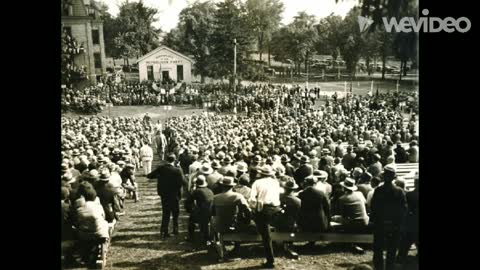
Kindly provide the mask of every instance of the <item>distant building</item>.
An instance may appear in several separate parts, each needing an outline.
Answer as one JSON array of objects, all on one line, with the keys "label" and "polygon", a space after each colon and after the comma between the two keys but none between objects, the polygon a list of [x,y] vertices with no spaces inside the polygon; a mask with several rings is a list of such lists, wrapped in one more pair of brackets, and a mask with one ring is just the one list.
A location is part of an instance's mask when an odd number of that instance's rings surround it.
[{"label": "distant building", "polygon": [[90,0],[62,0],[62,16],[61,18],[62,30],[65,31],[75,39],[76,39],[83,49],[81,53],[75,57],[74,64],[80,67],[84,67],[87,77],[91,83],[96,84],[100,77],[106,74],[105,48],[103,30],[103,23],[100,19],[100,15],[98,10]]},{"label": "distant building", "polygon": [[176,82],[181,82],[192,83],[192,65],[194,61],[190,58],[165,46],[161,46],[142,57],[137,61],[139,70],[139,78],[141,82],[146,80],[153,81],[162,81],[170,79]]}]

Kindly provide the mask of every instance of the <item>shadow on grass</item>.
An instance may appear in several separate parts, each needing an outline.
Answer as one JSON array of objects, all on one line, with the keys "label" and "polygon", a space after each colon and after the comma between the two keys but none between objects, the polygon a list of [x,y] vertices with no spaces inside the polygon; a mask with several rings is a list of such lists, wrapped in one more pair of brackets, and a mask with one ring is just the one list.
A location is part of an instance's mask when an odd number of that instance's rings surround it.
[{"label": "shadow on grass", "polygon": [[122,262],[114,263],[113,266],[114,269],[125,268],[136,269],[140,270],[149,269],[172,269],[201,270],[203,266],[208,266],[216,263],[215,259],[211,256],[203,252],[188,253],[182,252],[178,252],[174,253],[170,253],[160,257],[149,259],[144,260],[140,262]]},{"label": "shadow on grass", "polygon": [[[300,244],[295,245],[294,250],[300,254],[301,255],[310,255],[308,256],[322,255],[342,253],[350,253],[354,254],[352,249],[348,244],[340,243],[316,243],[315,247],[311,247],[304,245],[298,245]],[[366,249],[365,251],[370,251],[370,249]]]},{"label": "shadow on grass", "polygon": [[373,266],[372,261],[364,261],[366,262],[356,263],[349,263],[351,262],[345,263],[341,263],[335,265],[337,266],[347,268],[349,268],[357,265],[364,264],[369,266],[373,268]]},{"label": "shadow on grass", "polygon": [[135,239],[142,240],[150,240],[148,241],[155,240],[160,240],[160,232],[158,231],[157,233],[141,234],[133,234],[115,235],[113,236],[112,241],[118,242],[116,241],[127,241]]},{"label": "shadow on grass", "polygon": [[145,212],[142,209],[142,212],[140,215],[132,215],[129,217],[134,218],[148,218],[157,217],[161,217],[161,212],[158,212],[150,214],[146,214],[142,213]]},{"label": "shadow on grass", "polygon": [[151,212],[149,211],[156,212],[160,212],[161,210],[161,208],[159,207],[152,207],[154,208],[150,208],[142,209],[142,212]]},{"label": "shadow on grass", "polygon": [[118,230],[118,232],[139,232],[156,231],[160,232],[160,224],[159,224],[155,226],[140,227],[128,228],[123,228]]},{"label": "shadow on grass", "polygon": [[158,236],[158,240],[156,240],[153,242],[136,243],[134,242],[114,242],[113,246],[124,247],[122,248],[133,249],[144,249],[148,250],[165,251],[185,251],[186,247],[175,242],[168,242],[168,240],[163,242],[160,242],[160,236]]}]

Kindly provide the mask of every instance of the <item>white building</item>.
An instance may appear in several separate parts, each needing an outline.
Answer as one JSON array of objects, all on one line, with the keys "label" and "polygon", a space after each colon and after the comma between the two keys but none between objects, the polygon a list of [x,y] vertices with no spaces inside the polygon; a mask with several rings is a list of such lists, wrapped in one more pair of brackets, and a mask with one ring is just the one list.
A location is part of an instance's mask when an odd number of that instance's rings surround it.
[{"label": "white building", "polygon": [[161,46],[142,57],[137,61],[139,70],[139,77],[140,81],[148,80],[153,81],[162,81],[169,78],[177,82],[181,82],[192,83],[192,68],[193,60],[188,57],[165,46]]}]

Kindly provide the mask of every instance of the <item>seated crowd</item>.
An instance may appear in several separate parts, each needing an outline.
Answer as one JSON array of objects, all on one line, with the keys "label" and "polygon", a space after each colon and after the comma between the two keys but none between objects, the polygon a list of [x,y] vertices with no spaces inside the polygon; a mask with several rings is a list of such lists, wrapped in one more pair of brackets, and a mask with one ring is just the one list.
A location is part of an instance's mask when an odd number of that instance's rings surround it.
[{"label": "seated crowd", "polygon": [[152,129],[150,124],[139,119],[129,118],[120,118],[112,119],[104,117],[82,117],[77,119],[69,118],[62,118],[62,162],[61,166],[62,220],[62,241],[75,241],[75,246],[64,253],[67,264],[74,262],[74,251],[80,251],[81,259],[84,263],[93,263],[98,250],[98,244],[109,240],[112,228],[120,216],[124,214],[124,202],[126,198],[131,198],[136,202],[140,200],[135,179],[135,173],[141,166],[140,157],[142,146],[151,143],[150,130]]},{"label": "seated crowd", "polygon": [[[193,238],[194,224],[198,223],[205,243],[210,244],[216,234],[230,231],[250,230],[252,214],[273,205],[275,210],[271,224],[279,230],[288,231],[320,232],[335,231],[358,233],[371,232],[372,217],[377,207],[373,199],[374,191],[387,183],[404,189],[405,183],[396,173],[396,163],[418,163],[418,139],[414,124],[410,123],[405,128],[401,115],[388,105],[381,109],[370,108],[368,97],[355,97],[348,100],[341,99],[333,100],[319,110],[282,106],[275,110],[267,110],[245,115],[197,115],[172,118],[167,121],[165,132],[169,136],[170,151],[178,156],[179,164],[188,179],[186,209],[191,213],[189,228],[189,239]],[[278,190],[277,197],[263,198],[262,191],[265,187],[269,190]],[[266,204],[259,203],[259,197],[270,203]],[[404,143],[409,145],[408,150],[403,147]],[[404,247],[400,253],[406,256]],[[408,209],[412,214],[417,209]],[[408,224],[416,224],[414,219]],[[362,250],[357,245],[354,250]]]}]

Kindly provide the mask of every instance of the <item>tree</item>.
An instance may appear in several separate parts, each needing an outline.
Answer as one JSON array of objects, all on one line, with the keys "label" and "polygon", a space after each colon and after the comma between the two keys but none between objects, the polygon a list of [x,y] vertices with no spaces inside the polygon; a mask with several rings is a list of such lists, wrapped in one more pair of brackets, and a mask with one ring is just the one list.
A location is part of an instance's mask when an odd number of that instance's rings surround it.
[{"label": "tree", "polygon": [[306,12],[299,12],[297,16],[294,17],[294,21],[288,26],[291,34],[291,38],[294,43],[294,50],[296,51],[296,55],[292,58],[297,62],[299,71],[300,69],[300,65],[303,61],[305,64],[305,71],[308,66],[308,61],[312,51],[314,50],[314,45],[318,37],[318,33],[314,26],[316,22],[315,16],[307,14]]},{"label": "tree", "polygon": [[380,53],[381,43],[379,39],[380,39],[380,32],[381,30],[377,28],[374,32],[367,31],[364,33],[362,33],[363,45],[363,47],[361,51],[361,56],[365,59],[368,75],[370,75],[372,71],[370,67],[371,61],[375,59]]},{"label": "tree", "polygon": [[211,72],[213,77],[224,77],[228,75],[233,75],[234,39],[237,41],[237,70],[240,74],[247,69],[248,64],[246,60],[249,56],[254,38],[248,22],[248,17],[244,6],[241,1],[237,0],[225,0],[227,1],[216,3],[217,10],[214,14],[214,22],[212,35],[209,41]]},{"label": "tree", "polygon": [[357,17],[360,13],[360,10],[354,6],[347,15],[344,20],[341,27],[342,31],[342,39],[341,50],[343,54],[343,59],[346,63],[347,70],[350,74],[351,78],[353,78],[355,74],[357,65],[361,55],[362,50],[364,45],[364,41],[359,30],[358,26]]},{"label": "tree", "polygon": [[143,1],[135,2],[124,1],[120,6],[120,11],[116,19],[119,30],[114,39],[115,48],[118,50],[120,55],[128,60],[128,57],[136,57],[147,53],[159,46],[158,37],[161,31],[161,30],[154,27],[153,23],[157,21],[155,17],[158,12],[157,9],[145,6]]},{"label": "tree", "polygon": [[331,55],[333,60],[337,60],[337,58],[340,54],[340,47],[343,42],[342,39],[342,23],[343,21],[341,16],[332,14],[320,20],[316,27],[318,35],[318,38],[315,44],[315,48],[317,53]]},{"label": "tree", "polygon": [[247,15],[249,19],[250,26],[257,41],[257,46],[259,54],[259,60],[262,61],[262,54],[265,49],[265,45],[269,45],[273,31],[277,30],[282,18],[281,15],[284,10],[284,4],[279,0],[247,0],[246,5]]},{"label": "tree", "polygon": [[206,76],[210,75],[209,61],[211,56],[210,53],[210,47],[213,31],[212,26],[215,22],[215,5],[210,2],[205,2],[201,3],[197,1],[180,12],[179,19],[179,24],[176,30],[178,33],[176,45],[181,52],[192,55],[195,61],[194,66],[195,67],[194,71],[201,76],[201,81],[204,82]]}]

